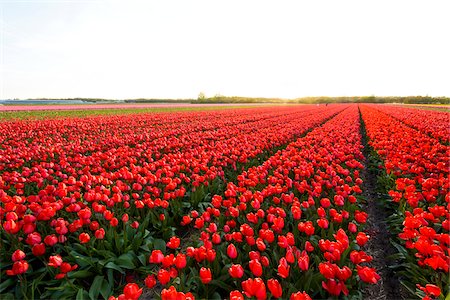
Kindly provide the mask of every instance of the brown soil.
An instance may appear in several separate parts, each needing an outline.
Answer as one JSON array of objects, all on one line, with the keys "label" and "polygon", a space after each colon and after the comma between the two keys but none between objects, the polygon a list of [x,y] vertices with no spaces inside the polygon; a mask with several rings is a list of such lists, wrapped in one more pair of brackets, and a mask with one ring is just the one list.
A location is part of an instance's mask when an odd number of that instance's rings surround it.
[{"label": "brown soil", "polygon": [[376,177],[371,174],[366,170],[363,175],[364,183],[364,195],[367,201],[365,205],[365,209],[368,214],[368,218],[366,230],[370,237],[369,241],[366,245],[364,250],[373,257],[373,261],[369,264],[376,269],[381,278],[376,285],[369,285],[364,291],[364,299],[371,300],[389,300],[406,299],[405,294],[402,290],[398,279],[389,267],[395,262],[388,258],[395,253],[395,248],[391,245],[390,240],[391,236],[386,220],[387,213],[382,205],[382,198],[376,193]]}]

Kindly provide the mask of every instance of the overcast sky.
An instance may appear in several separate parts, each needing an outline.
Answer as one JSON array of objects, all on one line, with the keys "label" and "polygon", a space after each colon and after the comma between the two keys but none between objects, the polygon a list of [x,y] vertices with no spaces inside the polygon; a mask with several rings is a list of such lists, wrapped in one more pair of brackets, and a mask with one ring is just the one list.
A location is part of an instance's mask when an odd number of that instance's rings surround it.
[{"label": "overcast sky", "polygon": [[237,0],[216,1],[212,0],[116,1],[32,1],[0,1],[1,52],[0,57],[0,98],[57,97],[148,98],[196,98],[201,91],[210,97],[216,94],[291,98],[318,95],[334,96],[355,95],[419,95],[450,96],[450,1],[416,0],[289,1]]}]

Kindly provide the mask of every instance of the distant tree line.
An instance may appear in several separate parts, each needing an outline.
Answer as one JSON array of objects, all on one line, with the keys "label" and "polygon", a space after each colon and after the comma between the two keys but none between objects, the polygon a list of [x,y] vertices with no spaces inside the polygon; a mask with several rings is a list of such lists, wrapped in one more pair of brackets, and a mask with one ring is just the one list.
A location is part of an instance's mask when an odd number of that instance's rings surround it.
[{"label": "distant tree line", "polygon": [[99,98],[66,98],[58,99],[48,98],[26,99],[29,100],[80,100],[86,102],[104,102],[147,103],[193,103],[197,104],[208,103],[288,103],[316,104],[335,103],[392,103],[415,104],[450,104],[450,97],[410,96],[405,97],[395,96],[359,96],[337,97],[326,97],[322,96],[314,97],[306,97],[290,99],[278,98],[252,97],[229,96],[225,96],[218,94],[212,97],[206,97],[204,93],[200,93],[197,99],[165,99],[147,98],[127,99],[119,100]]},{"label": "distant tree line", "polygon": [[207,98],[202,93],[195,102],[194,100],[193,103],[297,103],[310,104],[333,103],[392,103],[415,104],[450,104],[450,98],[448,97],[413,96],[402,97],[398,96],[362,96],[340,97],[306,97],[291,99],[274,98],[252,97],[243,97],[233,96],[231,97],[219,95]]},{"label": "distant tree line", "polygon": [[[76,100],[86,102],[90,102],[94,103],[99,102],[108,102],[115,103],[119,102],[132,103],[168,103],[166,102],[175,103],[190,103],[194,100],[192,99],[161,99],[147,98],[125,99],[116,100],[118,99],[95,98],[34,98],[32,99],[25,99],[28,100],[45,100],[49,101],[54,100],[64,100],[71,101]],[[15,99],[18,100],[20,99]]]}]

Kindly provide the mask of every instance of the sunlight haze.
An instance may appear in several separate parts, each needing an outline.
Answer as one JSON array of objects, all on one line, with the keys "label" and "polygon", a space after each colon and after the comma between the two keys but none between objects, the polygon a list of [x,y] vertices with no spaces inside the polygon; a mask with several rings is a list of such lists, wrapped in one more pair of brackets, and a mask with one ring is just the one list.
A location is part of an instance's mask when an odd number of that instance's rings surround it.
[{"label": "sunlight haze", "polygon": [[291,98],[307,96],[394,95],[404,96],[415,95],[450,96],[450,40],[447,35],[450,28],[449,1],[181,1],[56,1],[0,1],[1,21],[0,99],[15,98],[50,98],[93,97],[117,99],[130,98],[196,98],[201,91],[208,96],[221,95],[276,97]]}]

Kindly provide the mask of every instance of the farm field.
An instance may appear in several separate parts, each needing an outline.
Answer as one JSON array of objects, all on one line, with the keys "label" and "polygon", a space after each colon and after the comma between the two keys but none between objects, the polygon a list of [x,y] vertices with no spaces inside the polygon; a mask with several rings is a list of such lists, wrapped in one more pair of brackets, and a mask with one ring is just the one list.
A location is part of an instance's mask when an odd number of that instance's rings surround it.
[{"label": "farm field", "polygon": [[66,105],[62,104],[54,105],[8,105],[0,106],[0,120],[21,119],[46,119],[58,117],[82,117],[102,115],[132,114],[158,112],[187,111],[212,110],[217,110],[233,108],[246,108],[267,106],[267,104],[253,104],[249,103],[245,104],[187,104],[175,103],[169,104],[88,104]]},{"label": "farm field", "polygon": [[[389,299],[393,297],[408,299],[449,299],[450,222],[449,160],[450,112],[387,105],[356,104],[220,107],[214,105],[192,108],[183,104],[178,107],[147,107],[126,105],[123,110],[91,105],[92,111],[79,110],[78,106],[37,108],[33,110],[0,108],[0,299],[224,299],[363,299]],[[372,240],[384,239],[387,249],[372,250]],[[385,233],[378,231],[373,219],[387,226]],[[374,205],[383,215],[372,216]],[[378,290],[383,298],[369,293]]]},{"label": "farm field", "polygon": [[[219,107],[225,107],[242,106],[242,104],[211,104],[205,103],[201,104],[179,103],[152,103],[148,104],[144,103],[120,103],[116,104],[47,104],[41,105],[37,104],[25,105],[0,105],[0,111],[37,111],[60,110],[88,110],[111,109],[168,109],[172,108],[177,109],[181,108],[208,107],[218,108]],[[267,106],[267,104],[260,103],[256,104],[246,103],[245,106]]]}]

